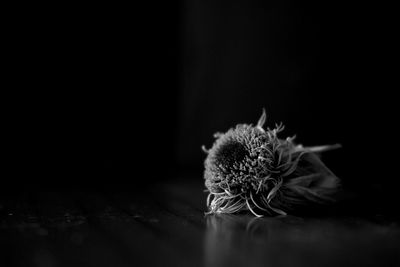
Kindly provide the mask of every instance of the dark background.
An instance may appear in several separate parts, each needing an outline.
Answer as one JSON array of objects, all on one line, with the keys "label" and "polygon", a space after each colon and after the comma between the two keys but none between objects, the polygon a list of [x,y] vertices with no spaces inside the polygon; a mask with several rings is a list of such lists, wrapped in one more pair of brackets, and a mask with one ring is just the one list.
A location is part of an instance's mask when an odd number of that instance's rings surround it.
[{"label": "dark background", "polygon": [[393,31],[388,8],[346,1],[332,3],[280,1],[276,3],[261,1],[192,1],[153,2],[122,6],[97,3],[88,5],[17,7],[6,23],[7,37],[4,41],[8,47],[3,52],[7,58],[5,75],[7,79],[3,129],[8,135],[2,140],[7,147],[4,164],[11,171],[4,175],[2,190],[135,190],[144,185],[177,179],[202,179],[204,154],[200,145],[212,146],[214,131],[225,131],[239,123],[256,123],[264,106],[268,114],[267,124],[272,125],[282,121],[287,126],[281,137],[297,134],[297,141],[305,145],[342,144],[344,148],[324,155],[325,162],[343,180],[346,187],[365,195],[378,195],[382,202],[396,200],[398,180],[395,159],[397,141],[394,129],[397,123],[392,85],[394,70],[391,66],[394,59]]}]

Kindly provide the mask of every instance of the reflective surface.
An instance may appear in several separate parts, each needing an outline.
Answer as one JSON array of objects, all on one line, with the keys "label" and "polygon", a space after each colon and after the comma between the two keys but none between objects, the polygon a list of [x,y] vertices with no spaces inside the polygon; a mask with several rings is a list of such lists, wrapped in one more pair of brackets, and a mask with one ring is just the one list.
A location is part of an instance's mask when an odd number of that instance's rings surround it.
[{"label": "reflective surface", "polygon": [[204,215],[206,194],[202,192],[203,188],[201,183],[175,182],[177,183],[153,185],[139,192],[67,193],[26,193],[2,195],[0,205],[0,246],[1,266],[203,266],[399,266],[400,244],[400,227],[397,219],[387,219],[383,215],[371,214],[368,219],[354,212],[349,215],[330,215],[306,217],[292,216],[268,218],[258,218],[248,215]]}]

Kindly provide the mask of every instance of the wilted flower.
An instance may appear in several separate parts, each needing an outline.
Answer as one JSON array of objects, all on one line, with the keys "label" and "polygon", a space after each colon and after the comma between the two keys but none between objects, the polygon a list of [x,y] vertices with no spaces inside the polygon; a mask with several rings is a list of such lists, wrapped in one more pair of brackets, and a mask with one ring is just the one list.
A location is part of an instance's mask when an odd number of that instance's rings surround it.
[{"label": "wilted flower", "polygon": [[282,124],[276,125],[274,129],[263,128],[266,118],[265,109],[256,126],[245,124],[240,124],[224,133],[218,133],[214,135],[216,139],[211,149],[202,148],[208,155],[205,161],[205,185],[209,194],[207,198],[207,205],[210,213],[233,213],[248,210],[258,217],[264,214],[280,214],[285,215],[289,211],[294,209],[299,205],[306,205],[310,203],[323,203],[333,200],[331,196],[339,186],[339,180],[321,161],[317,153],[339,147],[339,145],[311,147],[305,147],[294,143],[294,136],[283,139],[278,138],[278,134],[285,128]]}]

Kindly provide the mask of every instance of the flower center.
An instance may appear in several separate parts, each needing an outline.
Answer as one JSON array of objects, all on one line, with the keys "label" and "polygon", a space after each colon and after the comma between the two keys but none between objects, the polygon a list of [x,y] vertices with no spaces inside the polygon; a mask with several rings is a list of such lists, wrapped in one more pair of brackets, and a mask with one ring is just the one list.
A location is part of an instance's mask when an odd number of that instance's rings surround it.
[{"label": "flower center", "polygon": [[222,164],[223,166],[230,167],[236,162],[238,162],[242,160],[248,155],[248,151],[246,149],[241,143],[234,141],[228,141],[228,142],[222,145],[217,151],[215,155],[216,161],[218,164]]}]

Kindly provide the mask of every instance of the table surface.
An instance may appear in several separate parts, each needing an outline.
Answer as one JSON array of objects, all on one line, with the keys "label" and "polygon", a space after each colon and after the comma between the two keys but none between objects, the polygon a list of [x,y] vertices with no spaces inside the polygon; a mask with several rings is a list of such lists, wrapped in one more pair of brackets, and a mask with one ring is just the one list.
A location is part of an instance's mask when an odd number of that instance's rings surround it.
[{"label": "table surface", "polygon": [[205,195],[201,182],[179,181],[150,186],[134,192],[73,192],[11,193],[6,197],[0,198],[0,266],[38,266],[42,267],[61,266],[114,266],[315,266],[400,266],[400,226],[398,220],[388,219],[372,212],[368,218],[358,215],[356,211],[345,215],[331,214],[304,217],[296,216],[255,218],[251,215],[205,215]]}]

